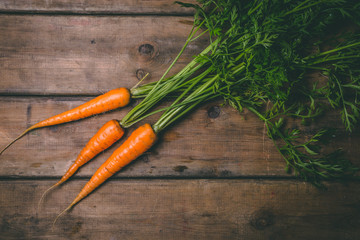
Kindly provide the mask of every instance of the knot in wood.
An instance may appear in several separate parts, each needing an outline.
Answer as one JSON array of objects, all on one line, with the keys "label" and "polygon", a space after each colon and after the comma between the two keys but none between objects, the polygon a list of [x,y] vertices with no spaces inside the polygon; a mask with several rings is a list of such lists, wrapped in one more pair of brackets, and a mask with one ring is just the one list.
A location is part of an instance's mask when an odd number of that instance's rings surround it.
[{"label": "knot in wood", "polygon": [[209,118],[216,118],[220,116],[220,107],[216,106],[212,106],[209,110],[208,108],[208,114]]},{"label": "knot in wood", "polygon": [[139,81],[144,78],[144,77],[146,74],[146,73],[143,69],[139,69],[137,70],[136,71],[136,76]]},{"label": "knot in wood", "polygon": [[252,219],[251,222],[250,222],[253,227],[258,230],[262,230],[269,226],[273,225],[274,223],[274,216],[271,212],[264,210],[266,211],[261,211],[254,214]]},{"label": "knot in wood", "polygon": [[150,44],[147,43],[145,44],[140,45],[138,50],[140,54],[145,55],[147,55],[152,56],[154,52],[154,46]]}]

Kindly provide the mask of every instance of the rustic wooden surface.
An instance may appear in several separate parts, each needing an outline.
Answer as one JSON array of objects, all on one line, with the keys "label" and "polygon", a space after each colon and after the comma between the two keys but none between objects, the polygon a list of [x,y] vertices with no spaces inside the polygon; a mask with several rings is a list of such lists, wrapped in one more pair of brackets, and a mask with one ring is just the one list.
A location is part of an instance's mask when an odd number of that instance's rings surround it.
[{"label": "rustic wooden surface", "polygon": [[[51,225],[56,215],[68,205],[97,168],[120,143],[100,155],[80,170],[73,179],[48,195],[39,210],[37,204],[43,191],[59,179],[91,136],[109,119],[121,119],[132,106],[76,122],[34,131],[21,139],[0,156],[0,239],[359,239],[360,199],[359,182],[326,183],[328,190],[324,191],[298,180],[284,172],[284,162],[266,135],[263,123],[246,110],[242,114],[217,102],[211,102],[199,108],[160,136],[160,141],[151,150],[124,169],[59,220],[52,230]],[[0,146],[4,146],[24,129],[45,118],[76,106],[103,92],[119,86],[131,87],[149,71],[150,77],[145,81],[153,81],[160,77],[182,46],[191,27],[192,12],[174,5],[169,0],[153,1],[39,1],[14,1],[2,0],[0,6]],[[342,147],[353,162],[360,167],[359,129],[348,135],[332,113],[307,129],[310,134],[323,125],[339,128],[327,150]],[[190,45],[172,72],[179,70],[206,45],[206,40],[200,40]],[[154,115],[148,121],[153,122],[157,119]]]},{"label": "rustic wooden surface", "polygon": [[145,179],[111,180],[58,221],[52,230],[50,225],[58,212],[64,209],[85,183],[85,181],[72,181],[48,195],[41,209],[37,209],[37,202],[43,192],[53,181],[26,180],[12,181],[0,181],[1,239],[155,239],[265,239],[288,240],[319,239],[335,240],[344,239],[358,239],[358,227],[360,223],[360,200],[359,183],[351,183],[347,185],[331,184],[327,191],[320,191],[312,186],[298,181],[270,180],[266,181],[233,179],[211,180],[206,179],[176,180]]}]

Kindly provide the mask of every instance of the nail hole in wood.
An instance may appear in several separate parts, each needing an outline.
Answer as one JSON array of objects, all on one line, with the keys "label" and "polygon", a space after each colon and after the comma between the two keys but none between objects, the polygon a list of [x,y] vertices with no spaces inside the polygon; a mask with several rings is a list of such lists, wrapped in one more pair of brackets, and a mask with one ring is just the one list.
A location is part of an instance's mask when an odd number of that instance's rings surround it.
[{"label": "nail hole in wood", "polygon": [[141,160],[146,163],[150,162],[149,161],[149,158],[146,154],[141,156]]}]

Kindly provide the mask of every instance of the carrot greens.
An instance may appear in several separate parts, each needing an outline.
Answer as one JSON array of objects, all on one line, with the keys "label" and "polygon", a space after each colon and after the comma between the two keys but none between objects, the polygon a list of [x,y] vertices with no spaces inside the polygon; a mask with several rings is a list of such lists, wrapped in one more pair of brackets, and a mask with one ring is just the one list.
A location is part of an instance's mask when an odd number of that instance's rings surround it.
[{"label": "carrot greens", "polygon": [[[181,71],[175,75],[169,85],[156,87],[134,111],[140,110],[141,115],[150,110],[154,102],[166,97],[181,85],[181,92],[169,107],[162,109],[163,114],[153,126],[155,132],[159,132],[200,104],[215,98],[223,98],[226,103],[241,111],[246,108],[252,112],[262,120],[267,129],[268,135],[274,142],[276,147],[285,160],[287,170],[291,170],[298,176],[317,184],[326,179],[339,178],[351,175],[357,170],[350,162],[344,159],[339,150],[329,154],[322,154],[320,149],[322,141],[330,136],[327,130],[322,129],[309,138],[298,128],[286,128],[286,119],[299,119],[305,124],[314,120],[331,109],[339,110],[345,129],[351,132],[360,119],[360,36],[358,31],[360,4],[353,0],[322,0],[314,1],[284,0],[228,1],[207,0],[198,5],[187,3],[178,3],[185,7],[192,7],[196,11],[194,24],[200,24],[209,37],[209,46]],[[321,79],[309,81],[309,75],[315,72],[322,75]],[[348,29],[344,30],[338,23],[347,23]]]}]

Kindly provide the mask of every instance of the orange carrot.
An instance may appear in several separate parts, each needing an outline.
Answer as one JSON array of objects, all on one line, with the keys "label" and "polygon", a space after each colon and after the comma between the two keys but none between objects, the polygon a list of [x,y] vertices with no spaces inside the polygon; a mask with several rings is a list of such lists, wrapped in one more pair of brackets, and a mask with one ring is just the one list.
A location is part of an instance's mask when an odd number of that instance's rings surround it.
[{"label": "orange carrot", "polygon": [[100,128],[100,130],[93,136],[82,150],[73,164],[59,181],[47,190],[43,194],[39,202],[39,204],[46,194],[50,190],[58,186],[67,180],[83,165],[89,161],[101,152],[108,148],[122,137],[124,133],[124,131],[117,120],[110,120]]},{"label": "orange carrot", "polygon": [[117,108],[126,106],[130,101],[130,93],[128,89],[124,88],[117,88],[119,89],[114,89],[87,102],[75,108],[54,116],[40,122],[34,125],[27,129],[19,136],[5,147],[0,153],[0,155],[9,147],[16,141],[32,130],[45,127],[74,121],[94,115],[102,113],[108,111],[113,110]]},{"label": "orange carrot", "polygon": [[105,182],[106,180],[112,176],[122,168],[127,165],[145,152],[156,142],[157,136],[149,124],[145,124],[134,131],[124,143],[116,150],[114,152],[105,163],[102,164],[89,181],[84,187],[72,203],[61,213],[58,216],[55,220],[54,223],[56,222],[57,218],[67,211],[97,188],[101,184]]}]

